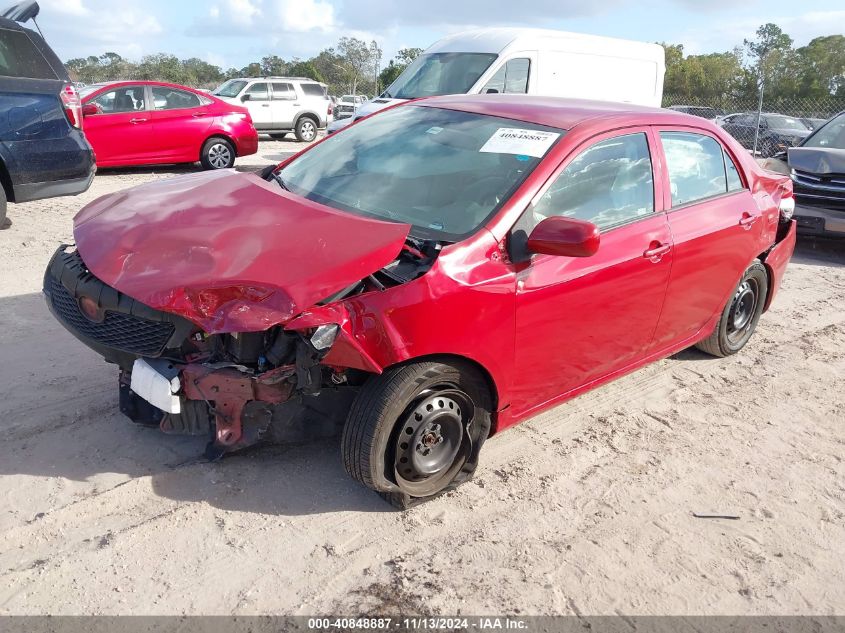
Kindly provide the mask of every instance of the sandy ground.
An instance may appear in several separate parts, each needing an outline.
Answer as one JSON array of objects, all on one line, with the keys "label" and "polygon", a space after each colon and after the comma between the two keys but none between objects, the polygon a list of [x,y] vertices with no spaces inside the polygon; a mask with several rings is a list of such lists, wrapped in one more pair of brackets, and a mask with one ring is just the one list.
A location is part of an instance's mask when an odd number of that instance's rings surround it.
[{"label": "sandy ground", "polygon": [[[0,459],[0,614],[126,614],[314,614],[338,612],[581,614],[845,614],[845,294],[845,245],[802,241],[774,308],[765,315],[750,346],[738,356],[717,361],[691,350],[653,365],[540,416],[489,441],[476,480],[434,502],[401,514],[344,476],[337,440],[300,446],[263,446],[209,465],[198,458],[204,445],[200,439],[171,437],[130,424],[117,411],[116,372],[65,332],[50,316],[39,293],[43,268],[58,243],[71,240],[71,217],[82,204],[106,192],[191,170],[183,168],[103,172],[83,196],[10,207],[13,227],[0,235],[0,422],[3,438]],[[267,141],[257,156],[239,160],[242,170],[273,162],[298,145]],[[697,519],[692,512],[738,515],[740,520]]]}]

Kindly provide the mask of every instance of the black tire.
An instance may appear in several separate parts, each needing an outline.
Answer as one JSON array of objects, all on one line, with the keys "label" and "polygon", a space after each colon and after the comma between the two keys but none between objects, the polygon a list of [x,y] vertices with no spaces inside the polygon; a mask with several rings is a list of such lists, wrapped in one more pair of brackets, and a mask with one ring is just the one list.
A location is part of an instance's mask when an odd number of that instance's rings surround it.
[{"label": "black tire", "polygon": [[235,149],[232,143],[227,139],[220,137],[212,137],[205,142],[202,148],[200,160],[204,169],[211,170],[230,168],[234,166],[236,155]]},{"label": "black tire", "polygon": [[11,221],[7,217],[7,199],[4,188],[0,184],[0,230],[6,229],[11,226]]},{"label": "black tire", "polygon": [[768,294],[768,274],[763,264],[756,259],[745,272],[724,309],[713,333],[707,338],[696,344],[697,349],[716,357],[725,357],[739,352],[748,342],[755,331]]},{"label": "black tire", "polygon": [[773,156],[777,152],[777,148],[774,142],[769,139],[767,139],[762,142],[760,152],[762,158],[768,158]]},{"label": "black tire", "polygon": [[343,431],[341,443],[344,466],[350,476],[381,495],[394,506],[403,509],[437,496],[470,479],[477,467],[480,450],[490,431],[492,399],[485,379],[471,364],[450,360],[446,362],[429,361],[397,366],[369,379],[361,389],[349,412]]},{"label": "black tire", "polygon": [[318,122],[310,116],[304,115],[299,118],[295,126],[295,130],[294,130],[297,140],[301,142],[310,142],[316,139],[318,128]]},{"label": "black tire", "polygon": [[285,133],[273,133],[269,134],[270,137],[275,140],[285,140],[287,136],[288,132],[283,132]]}]

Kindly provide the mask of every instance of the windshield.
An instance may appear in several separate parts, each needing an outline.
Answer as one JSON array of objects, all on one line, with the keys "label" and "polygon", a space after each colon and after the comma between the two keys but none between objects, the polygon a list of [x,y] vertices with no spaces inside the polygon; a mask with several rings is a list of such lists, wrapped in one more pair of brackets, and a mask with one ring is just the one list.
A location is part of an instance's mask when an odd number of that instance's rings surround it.
[{"label": "windshield", "polygon": [[279,173],[285,187],[294,193],[334,208],[381,219],[399,221],[413,225],[412,234],[419,238],[456,241],[471,235],[490,218],[537,165],[552,145],[564,134],[563,130],[519,121],[431,107],[407,106],[383,112],[328,138],[289,163]]},{"label": "windshield", "polygon": [[845,113],[842,113],[832,119],[821,127],[801,145],[803,147],[813,147],[828,148],[845,149]]},{"label": "windshield", "polygon": [[229,80],[217,88],[212,94],[221,97],[233,98],[237,96],[248,82],[241,80]]},{"label": "windshield", "polygon": [[383,96],[390,98],[408,99],[453,94],[466,94],[495,60],[498,55],[483,53],[434,53],[419,55],[384,92]]},{"label": "windshield", "polygon": [[800,119],[779,115],[770,115],[766,117],[769,127],[776,129],[786,129],[800,131],[807,131],[810,129]]}]

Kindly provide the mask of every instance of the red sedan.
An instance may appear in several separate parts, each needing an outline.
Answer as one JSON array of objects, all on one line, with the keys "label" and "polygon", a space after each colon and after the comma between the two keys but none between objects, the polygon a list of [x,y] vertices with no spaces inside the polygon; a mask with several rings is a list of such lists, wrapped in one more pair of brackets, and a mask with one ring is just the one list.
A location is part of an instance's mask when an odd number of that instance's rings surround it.
[{"label": "red sedan", "polygon": [[671,111],[547,98],[479,95],[434,98],[405,104],[364,119],[261,174],[225,173],[177,178],[106,196],[85,207],[75,219],[76,247],[57,251],[44,279],[53,314],[79,339],[120,367],[121,409],[136,422],[159,424],[167,432],[211,433],[210,458],[254,443],[273,425],[295,425],[303,403],[309,411],[348,411],[342,437],[343,463],[351,476],[401,507],[436,495],[472,477],[484,440],[516,423],[634,369],[693,345],[714,357],[736,354],[747,344],[777,291],[796,242],[791,180],[763,170],[735,140],[707,120]]},{"label": "red sedan", "polygon": [[209,94],[183,86],[165,83],[144,81],[127,81],[89,86],[82,90],[84,132],[94,149],[98,166],[103,167],[200,162],[205,169],[219,169],[233,167],[236,157],[257,153],[258,136],[248,112],[245,108],[229,104]]}]

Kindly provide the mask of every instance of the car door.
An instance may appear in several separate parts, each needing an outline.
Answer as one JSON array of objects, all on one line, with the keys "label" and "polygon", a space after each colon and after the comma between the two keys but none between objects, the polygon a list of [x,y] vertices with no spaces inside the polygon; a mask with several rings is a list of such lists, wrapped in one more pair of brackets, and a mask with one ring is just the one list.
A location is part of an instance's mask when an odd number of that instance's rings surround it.
[{"label": "car door", "polygon": [[210,113],[208,103],[195,93],[168,86],[151,86],[153,133],[155,141],[155,156],[159,161],[190,162],[199,160],[201,147],[214,120],[214,115]]},{"label": "car door", "polygon": [[706,131],[688,128],[662,127],[657,130],[666,167],[664,189],[674,245],[674,261],[665,303],[655,338],[655,346],[662,349],[679,343],[695,335],[722,310],[728,298],[763,241],[764,219],[739,170],[736,159],[729,154],[715,136]]},{"label": "car door", "polygon": [[271,107],[273,116],[274,126],[280,129],[288,129],[292,128],[298,110],[301,109],[301,103],[295,90],[293,84],[286,82],[272,82]]},{"label": "car door", "polygon": [[145,85],[125,85],[95,93],[84,103],[94,105],[86,109],[83,131],[94,149],[98,165],[104,166],[130,164],[136,164],[149,158],[154,149],[152,119],[148,106]]},{"label": "car door", "polygon": [[653,176],[654,138],[646,128],[633,128],[594,138],[577,149],[535,199],[511,235],[528,235],[535,224],[553,214],[593,221],[601,230],[601,246],[594,256],[582,258],[536,255],[516,274],[516,320],[515,381],[512,405],[517,416],[641,360],[650,348],[667,287],[673,257],[670,231],[662,205],[661,181]]},{"label": "car door", "polygon": [[264,81],[251,84],[241,95],[241,99],[243,104],[248,110],[253,121],[255,128],[261,130],[270,130],[275,127],[270,97],[269,83]]}]

